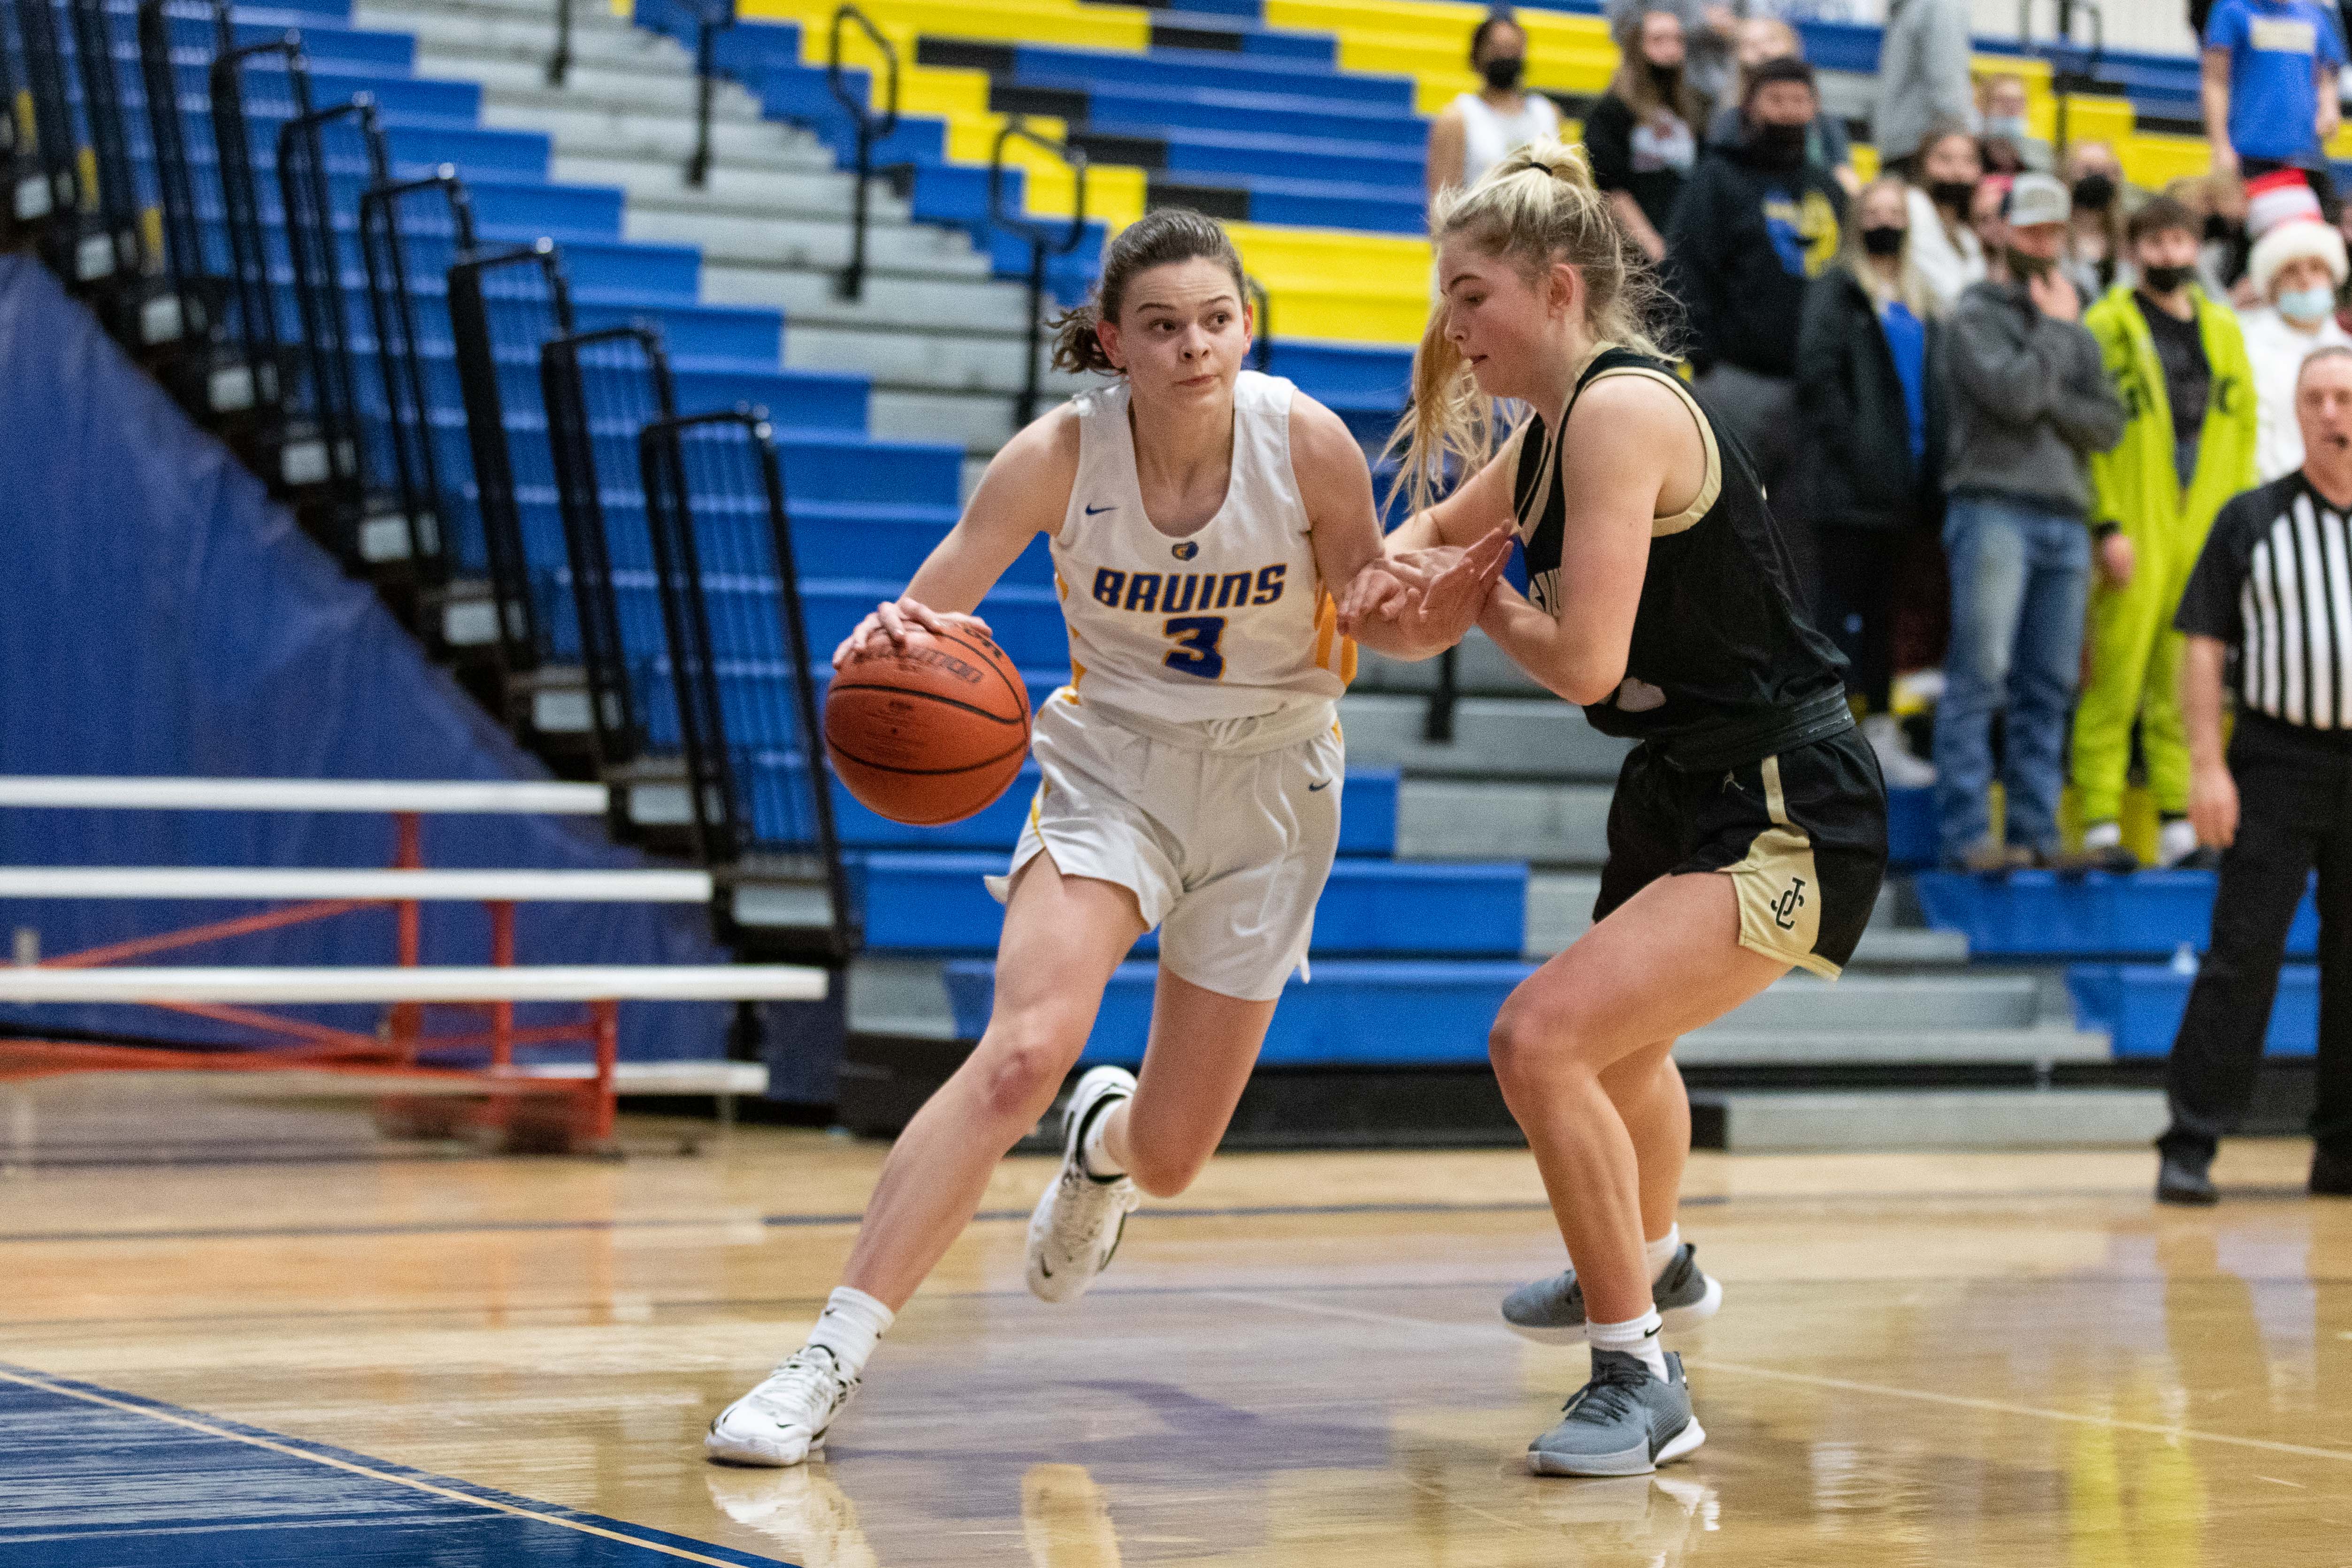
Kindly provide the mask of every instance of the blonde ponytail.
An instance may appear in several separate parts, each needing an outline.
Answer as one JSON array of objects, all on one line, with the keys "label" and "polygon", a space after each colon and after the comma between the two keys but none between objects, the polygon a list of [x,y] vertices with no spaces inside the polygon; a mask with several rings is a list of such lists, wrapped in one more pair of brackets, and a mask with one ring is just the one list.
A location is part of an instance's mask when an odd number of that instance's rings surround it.
[{"label": "blonde ponytail", "polygon": [[[1464,238],[1488,254],[1509,259],[1532,281],[1560,261],[1577,267],[1584,280],[1587,326],[1596,340],[1667,358],[1654,332],[1672,304],[1592,180],[1581,152],[1554,139],[1529,143],[1501,161],[1474,185],[1442,193],[1433,205],[1431,231],[1434,244]],[[1481,392],[1458,350],[1446,336],[1448,305],[1442,300],[1434,306],[1414,360],[1411,402],[1382,455],[1402,455],[1389,500],[1404,496],[1412,511],[1423,509],[1493,457],[1505,423],[1494,400]]]}]

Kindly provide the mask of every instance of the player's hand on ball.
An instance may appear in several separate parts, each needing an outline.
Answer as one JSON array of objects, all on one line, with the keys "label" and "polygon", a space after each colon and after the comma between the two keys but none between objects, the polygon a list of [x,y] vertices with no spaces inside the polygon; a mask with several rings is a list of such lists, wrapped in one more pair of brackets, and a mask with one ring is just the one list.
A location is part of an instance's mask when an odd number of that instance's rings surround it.
[{"label": "player's hand on ball", "polygon": [[857,625],[834,653],[832,663],[835,668],[877,649],[884,643],[900,648],[907,643],[910,626],[938,634],[961,628],[994,640],[986,622],[973,614],[937,612],[908,597],[893,601],[883,601]]}]

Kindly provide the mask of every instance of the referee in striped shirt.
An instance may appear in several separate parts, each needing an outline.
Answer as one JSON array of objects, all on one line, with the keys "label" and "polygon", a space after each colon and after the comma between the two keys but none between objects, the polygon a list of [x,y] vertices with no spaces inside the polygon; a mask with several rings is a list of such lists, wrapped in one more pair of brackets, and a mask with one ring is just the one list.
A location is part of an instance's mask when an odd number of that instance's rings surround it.
[{"label": "referee in striped shirt", "polygon": [[[2210,943],[2171,1053],[2167,1082],[2172,1124],[2160,1138],[2159,1201],[2203,1205],[2217,1199],[2209,1171],[2220,1137],[2235,1127],[2252,1094],[2290,923],[2315,864],[2318,872],[2321,991],[2310,1191],[2352,1197],[2352,348],[2327,347],[2303,361],[2294,400],[2306,455],[2301,470],[2235,497],[2218,515],[2175,617],[2187,640],[2179,692],[2192,759],[2189,813],[2201,842],[2223,851]],[[2238,719],[2225,755],[2222,738],[2223,685],[2233,669]]]}]

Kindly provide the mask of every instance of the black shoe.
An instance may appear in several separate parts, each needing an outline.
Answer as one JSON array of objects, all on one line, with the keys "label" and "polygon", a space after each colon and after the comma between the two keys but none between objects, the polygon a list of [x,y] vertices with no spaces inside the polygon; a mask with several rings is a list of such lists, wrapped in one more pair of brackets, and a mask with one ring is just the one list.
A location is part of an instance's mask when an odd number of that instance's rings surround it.
[{"label": "black shoe", "polygon": [[2218,1203],[2218,1192],[2210,1176],[2210,1159],[2199,1160],[2188,1155],[2168,1153],[2162,1155],[2156,1193],[2158,1203],[2189,1207],[2208,1207]]},{"label": "black shoe", "polygon": [[2339,1153],[2315,1148],[2309,1178],[2309,1191],[2313,1196],[2352,1197],[2352,1154]]}]

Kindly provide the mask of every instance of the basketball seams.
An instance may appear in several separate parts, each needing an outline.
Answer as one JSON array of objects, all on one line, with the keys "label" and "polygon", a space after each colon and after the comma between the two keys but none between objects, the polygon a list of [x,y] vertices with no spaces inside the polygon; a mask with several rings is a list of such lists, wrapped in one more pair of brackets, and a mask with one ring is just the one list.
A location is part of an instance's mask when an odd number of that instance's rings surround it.
[{"label": "basketball seams", "polygon": [[[1002,647],[977,636],[924,632],[902,647],[862,657],[836,673],[826,694],[823,739],[835,774],[856,800],[884,817],[910,826],[929,827],[964,820],[998,800],[1016,779],[1031,747],[1033,716],[1026,689]],[[981,669],[993,671],[1011,713],[988,708],[989,689]],[[869,741],[903,760],[886,762],[863,754]],[[919,765],[961,755],[954,767]],[[975,759],[971,754],[991,746],[998,748]]]},{"label": "basketball seams", "polygon": [[979,657],[982,664],[1004,685],[1025,717],[1030,711],[1024,686],[1006,676],[1005,670],[1012,663],[1008,654],[991,642],[983,648],[963,634],[951,632],[945,633],[931,633],[935,640],[954,643]]},{"label": "basketball seams", "polygon": [[829,685],[828,706],[832,693],[877,692],[892,695],[931,702],[956,708],[997,725],[1026,727],[1030,720],[1026,711],[1010,717],[997,715],[984,708],[942,694],[901,686],[875,685],[866,683],[845,683],[836,680]]},{"label": "basketball seams", "polygon": [[[1029,748],[1026,739],[1020,746],[956,768],[924,768],[905,767],[868,760],[828,739],[826,744],[829,752],[859,767],[877,772],[912,777],[950,778],[984,770],[1002,763],[1009,758],[1025,757]],[[1018,767],[1013,770],[1017,776]]]}]

